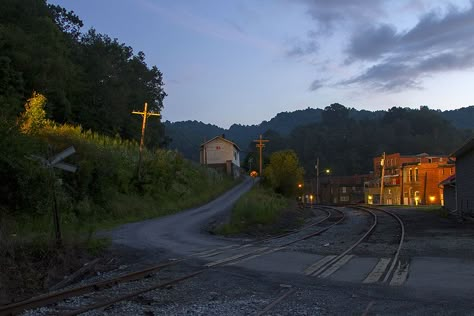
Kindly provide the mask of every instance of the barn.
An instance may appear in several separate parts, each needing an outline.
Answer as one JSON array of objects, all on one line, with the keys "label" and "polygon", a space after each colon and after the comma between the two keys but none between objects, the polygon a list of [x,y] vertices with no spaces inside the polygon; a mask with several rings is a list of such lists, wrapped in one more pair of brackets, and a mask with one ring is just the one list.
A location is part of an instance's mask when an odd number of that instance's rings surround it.
[{"label": "barn", "polygon": [[225,134],[221,136],[217,136],[201,144],[200,149],[200,164],[216,169],[236,178],[240,175],[240,148],[233,142],[225,138]]},{"label": "barn", "polygon": [[456,208],[461,216],[474,216],[474,138],[472,138],[455,152],[451,155],[456,158],[456,176],[455,181],[456,193],[455,191]]}]

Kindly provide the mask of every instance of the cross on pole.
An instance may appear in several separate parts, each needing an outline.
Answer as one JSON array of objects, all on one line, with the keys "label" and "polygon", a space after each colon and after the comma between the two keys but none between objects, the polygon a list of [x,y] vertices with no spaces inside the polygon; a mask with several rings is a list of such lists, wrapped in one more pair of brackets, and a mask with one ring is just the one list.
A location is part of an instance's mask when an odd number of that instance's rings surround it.
[{"label": "cross on pole", "polygon": [[262,139],[262,135],[261,134],[258,140],[254,140],[253,142],[257,142],[256,147],[259,148],[259,176],[263,175],[262,174],[262,151],[264,146],[265,148],[265,142],[269,142],[269,140]]},{"label": "cross on pole", "polygon": [[138,178],[140,181],[141,177],[142,153],[144,148],[144,139],[147,120],[148,116],[160,116],[160,113],[150,112],[148,112],[148,105],[145,101],[144,105],[144,109],[142,112],[136,111],[132,111],[132,114],[137,114],[142,116],[143,117],[142,126],[141,136],[139,153],[138,172]]}]

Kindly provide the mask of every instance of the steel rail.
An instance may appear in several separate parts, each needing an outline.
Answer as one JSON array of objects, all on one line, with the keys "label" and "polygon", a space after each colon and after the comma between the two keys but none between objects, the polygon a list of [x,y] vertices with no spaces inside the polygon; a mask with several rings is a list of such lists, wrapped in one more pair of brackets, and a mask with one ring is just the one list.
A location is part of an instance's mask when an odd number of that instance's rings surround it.
[{"label": "steel rail", "polygon": [[399,223],[401,232],[400,236],[400,240],[396,251],[393,257],[391,265],[384,278],[383,283],[387,282],[391,275],[394,269],[399,257],[404,240],[405,236],[405,229],[404,224],[400,217],[396,214],[390,211],[379,208],[371,207],[365,207],[375,210],[383,212],[391,216],[396,219]]},{"label": "steel rail", "polygon": [[179,278],[163,283],[158,284],[147,288],[130,293],[113,299],[93,304],[64,314],[70,316],[76,315],[90,311],[95,309],[104,308],[118,302],[123,301],[154,290],[172,285],[194,277],[203,273],[209,269],[201,269],[201,270],[191,273]]},{"label": "steel rail", "polygon": [[95,282],[90,284],[66,290],[46,294],[38,296],[22,301],[14,303],[8,305],[0,306],[0,315],[12,315],[23,311],[29,309],[45,306],[67,298],[85,294],[113,286],[120,283],[136,280],[142,278],[162,269],[176,264],[185,260],[183,259],[170,262],[164,263],[142,270],[126,274],[107,280]]},{"label": "steel rail", "polygon": [[262,310],[258,313],[257,312],[257,316],[261,316],[265,314],[276,306],[277,304],[290,295],[296,292],[296,289],[294,288],[289,290],[274,300],[269,304]]},{"label": "steel rail", "polygon": [[376,214],[370,210],[368,210],[362,209],[373,216],[373,223],[367,232],[358,240],[351,246],[340,254],[334,258],[330,260],[320,268],[310,275],[316,276],[320,274],[326,270],[335,263],[360,244],[375,228],[378,222]]},{"label": "steel rail", "polygon": [[293,241],[287,243],[279,247],[285,247],[290,245],[301,241],[306,240],[322,233],[328,230],[334,226],[338,224],[344,220],[346,216],[345,213],[339,210],[334,208],[330,208],[330,209],[338,212],[343,215],[342,216],[342,217],[334,223],[328,226],[310,234],[304,236]]}]

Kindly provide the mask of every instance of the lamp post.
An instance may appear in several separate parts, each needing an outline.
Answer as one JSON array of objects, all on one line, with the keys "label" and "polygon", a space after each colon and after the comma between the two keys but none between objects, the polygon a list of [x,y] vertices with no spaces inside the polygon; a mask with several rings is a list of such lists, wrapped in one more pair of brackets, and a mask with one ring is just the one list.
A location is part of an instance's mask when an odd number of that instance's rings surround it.
[{"label": "lamp post", "polygon": [[303,185],[302,183],[298,183],[299,195],[301,203],[301,205],[305,205],[302,203],[304,203],[303,196],[303,192],[302,187],[303,189]]},{"label": "lamp post", "polygon": [[316,170],[316,175],[317,179],[316,186],[316,202],[318,203],[322,202],[321,201],[319,194],[319,183],[320,185],[319,179],[319,175],[324,172],[327,175],[331,174],[330,173],[330,169],[325,169],[324,171],[320,172],[319,169],[319,158],[318,156],[315,168]]}]

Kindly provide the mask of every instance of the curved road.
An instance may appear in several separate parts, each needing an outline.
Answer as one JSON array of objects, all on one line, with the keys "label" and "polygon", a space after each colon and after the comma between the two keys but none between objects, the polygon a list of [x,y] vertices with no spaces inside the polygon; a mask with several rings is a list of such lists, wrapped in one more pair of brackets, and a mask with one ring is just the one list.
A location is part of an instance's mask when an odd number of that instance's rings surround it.
[{"label": "curved road", "polygon": [[230,245],[230,241],[224,240],[211,235],[202,233],[202,227],[206,225],[211,218],[229,212],[238,198],[252,187],[256,180],[252,178],[247,178],[243,182],[207,204],[202,206],[164,217],[124,225],[114,230],[110,233],[113,242],[130,247],[143,249],[148,248],[155,248],[166,249],[175,253],[183,255],[190,254],[214,247]]}]

